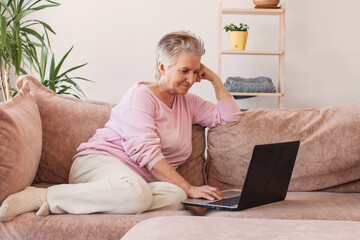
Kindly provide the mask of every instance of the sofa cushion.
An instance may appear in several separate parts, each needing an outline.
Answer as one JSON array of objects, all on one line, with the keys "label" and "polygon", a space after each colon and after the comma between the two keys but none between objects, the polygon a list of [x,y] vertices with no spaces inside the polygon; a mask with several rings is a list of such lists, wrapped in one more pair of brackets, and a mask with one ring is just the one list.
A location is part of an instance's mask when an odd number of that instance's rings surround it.
[{"label": "sofa cushion", "polygon": [[357,240],[360,233],[360,223],[348,221],[308,221],[304,220],[300,221],[288,220],[262,219],[237,219],[221,217],[206,217],[171,216],[167,217],[160,217],[148,219],[141,222],[134,226],[121,240],[137,240],[144,239],[148,240],[191,239],[201,240],[218,239],[282,239],[301,240],[305,239],[310,240],[326,239],[330,240],[335,239],[350,239]]},{"label": "sofa cushion", "polygon": [[[207,161],[208,180],[209,184],[221,188],[241,188],[245,177],[252,153],[253,147],[258,144],[264,144],[297,140],[301,142],[289,189],[293,191],[307,191],[327,189],[331,188],[332,191],[354,191],[359,188],[360,170],[360,103],[335,106],[319,109],[255,109],[244,112],[243,116],[239,122],[217,127],[209,130],[208,137],[208,149],[209,157]],[[344,187],[335,188],[340,185]]]},{"label": "sofa cushion", "polygon": [[189,183],[195,186],[201,186],[205,184],[206,175],[205,174],[205,158],[204,154],[205,150],[205,129],[199,125],[193,125],[192,130],[192,152],[190,156],[187,161],[178,167],[177,170]]},{"label": "sofa cushion", "polygon": [[96,129],[104,126],[110,115],[112,104],[95,101],[81,100],[71,97],[59,95],[47,88],[41,85],[39,81],[31,76],[21,76],[17,82],[17,88],[20,89],[28,82],[30,86],[30,91],[38,106],[41,118],[43,133],[41,158],[37,174],[36,175],[35,182],[60,183],[67,183],[70,168],[72,164],[72,159],[76,152],[77,147],[83,142],[87,141],[95,132]]},{"label": "sofa cushion", "polygon": [[42,136],[41,121],[38,108],[33,98],[30,94],[29,84],[26,84],[18,94],[12,99],[6,102],[0,104],[0,186],[0,205],[7,196],[23,189],[31,184],[34,179],[39,162],[40,161]]},{"label": "sofa cushion", "polygon": [[152,217],[169,216],[192,216],[191,211],[184,210],[182,211],[155,211],[129,215],[125,214],[98,214],[76,215],[67,214],[59,215],[36,216],[34,212],[23,214],[8,222],[0,222],[0,239],[65,239],[67,240],[72,239],[76,240],[81,239],[121,239],[121,237],[135,225],[139,222]]},{"label": "sofa cushion", "polygon": [[240,211],[231,212],[215,210],[210,209],[205,212],[205,216],[214,217],[225,217],[244,218],[273,219],[316,220],[332,220],[355,221],[360,221],[360,193],[340,193],[318,192],[289,192],[285,200],[283,201],[265,205]]}]

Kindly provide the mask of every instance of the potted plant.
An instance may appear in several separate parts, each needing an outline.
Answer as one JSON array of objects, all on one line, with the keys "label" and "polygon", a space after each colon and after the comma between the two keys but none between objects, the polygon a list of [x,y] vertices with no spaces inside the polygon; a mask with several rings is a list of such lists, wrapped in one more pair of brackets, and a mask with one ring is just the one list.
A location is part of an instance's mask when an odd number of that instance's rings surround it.
[{"label": "potted plant", "polygon": [[232,23],[230,24],[225,26],[224,29],[227,32],[229,32],[230,45],[232,50],[245,50],[248,34],[248,30],[249,28],[247,24],[240,23],[239,26],[237,26]]},{"label": "potted plant", "polygon": [[[11,68],[14,68],[16,77],[23,74],[31,73],[34,69],[39,75],[39,79],[42,84],[58,94],[67,94],[78,98],[84,96],[84,94],[76,82],[78,80],[90,81],[88,79],[69,76],[70,72],[82,67],[86,64],[76,66],[64,71],[60,71],[61,66],[69,54],[72,48],[63,56],[60,62],[56,65],[54,53],[52,51],[49,39],[49,34],[55,34],[54,30],[45,22],[35,19],[29,18],[32,13],[50,8],[59,6],[59,3],[49,0],[0,0],[0,96],[3,95],[3,100],[8,100],[18,92],[11,86],[10,75]],[[48,57],[52,58],[50,62],[47,61]],[[45,73],[48,73],[48,78],[45,77]],[[46,68],[49,63],[50,67]]]}]

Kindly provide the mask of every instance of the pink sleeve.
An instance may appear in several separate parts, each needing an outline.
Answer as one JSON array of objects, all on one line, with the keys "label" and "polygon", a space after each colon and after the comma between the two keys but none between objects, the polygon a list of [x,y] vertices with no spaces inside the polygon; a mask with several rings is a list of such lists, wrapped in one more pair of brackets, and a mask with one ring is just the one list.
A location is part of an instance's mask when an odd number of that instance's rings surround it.
[{"label": "pink sleeve", "polygon": [[239,120],[242,115],[241,111],[237,104],[233,98],[223,101],[219,101],[215,104],[204,100],[196,95],[192,95],[193,97],[193,123],[199,124],[207,127],[212,128],[220,124],[223,125],[230,122],[234,122]]},{"label": "pink sleeve", "polygon": [[160,139],[156,131],[155,127],[155,123],[153,117],[144,112],[141,112],[137,110],[130,110],[123,114],[121,122],[122,122],[122,144],[125,151],[129,158],[138,163],[140,167],[146,166],[150,171],[154,165],[160,160],[165,158],[161,151],[160,143]]}]

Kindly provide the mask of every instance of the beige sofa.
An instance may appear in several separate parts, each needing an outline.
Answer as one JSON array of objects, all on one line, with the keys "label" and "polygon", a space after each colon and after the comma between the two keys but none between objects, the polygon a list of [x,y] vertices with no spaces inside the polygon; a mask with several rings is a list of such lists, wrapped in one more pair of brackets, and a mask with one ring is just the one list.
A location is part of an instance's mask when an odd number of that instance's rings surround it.
[{"label": "beige sofa", "polygon": [[[259,144],[295,140],[302,141],[290,186],[290,191],[285,201],[237,212],[229,212],[214,210],[207,210],[202,217],[197,217],[193,210],[148,212],[136,215],[106,214],[74,215],[67,214],[61,215],[37,216],[33,213],[23,214],[7,222],[0,222],[0,239],[119,239],[139,222],[148,219],[144,224],[148,223],[150,227],[140,225],[135,227],[128,239],[143,239],[163,232],[169,222],[168,230],[175,226],[177,231],[181,230],[181,223],[204,220],[204,224],[215,224],[235,218],[242,224],[251,226],[264,225],[269,226],[266,231],[270,231],[272,226],[310,226],[318,226],[323,231],[334,225],[357,229],[353,234],[360,234],[359,226],[360,216],[360,103],[317,109],[302,109],[284,110],[256,109],[245,111],[240,121],[211,129],[207,133],[207,150],[205,159],[205,129],[197,125],[193,125],[193,151],[187,162],[178,168],[179,173],[191,183],[195,185],[211,184],[222,189],[242,187],[253,146]],[[77,147],[93,135],[96,129],[103,126],[108,119],[113,104],[93,101],[86,101],[58,95],[41,85],[38,80],[30,76],[25,76],[18,79],[17,86],[21,91],[12,101],[0,104],[0,197],[0,203],[9,195],[22,189],[31,184],[42,187],[58,184],[67,183],[69,170]],[[153,220],[160,222],[159,229],[155,229]],[[244,231],[243,236],[248,236]]]}]

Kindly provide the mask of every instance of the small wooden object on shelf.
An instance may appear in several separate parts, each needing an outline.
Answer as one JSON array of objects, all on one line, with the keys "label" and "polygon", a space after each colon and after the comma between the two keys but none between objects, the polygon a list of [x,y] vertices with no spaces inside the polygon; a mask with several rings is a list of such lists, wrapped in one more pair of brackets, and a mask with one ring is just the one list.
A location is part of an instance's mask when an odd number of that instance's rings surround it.
[{"label": "small wooden object on shelf", "polygon": [[280,0],[253,0],[253,2],[255,6],[255,8],[273,8],[275,9],[279,8],[278,3],[279,5]]},{"label": "small wooden object on shelf", "polygon": [[[279,70],[278,68],[279,75],[278,84],[278,88],[276,93],[261,93],[239,92],[230,92],[234,96],[273,96],[278,97],[278,108],[284,108],[284,98],[285,64],[285,4],[283,4],[277,9],[266,8],[246,9],[226,8],[222,8],[222,4],[220,1],[219,6],[219,19],[218,42],[218,74],[221,78],[222,60],[222,55],[228,55],[232,54],[239,55],[275,55],[279,56]],[[279,15],[280,19],[279,23],[279,49],[272,51],[259,51],[237,50],[222,50],[222,36],[223,32],[222,25],[222,15]]]}]

